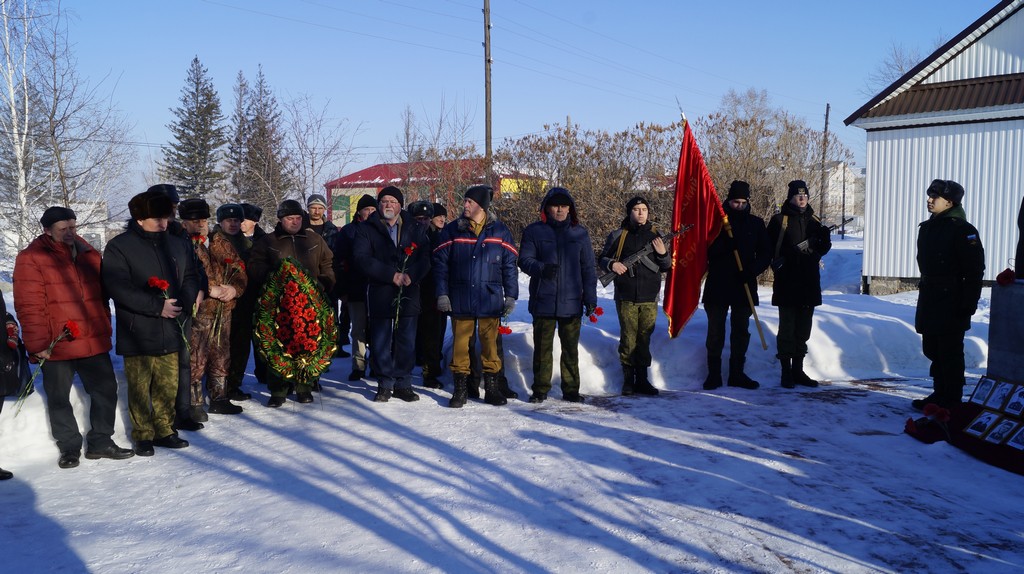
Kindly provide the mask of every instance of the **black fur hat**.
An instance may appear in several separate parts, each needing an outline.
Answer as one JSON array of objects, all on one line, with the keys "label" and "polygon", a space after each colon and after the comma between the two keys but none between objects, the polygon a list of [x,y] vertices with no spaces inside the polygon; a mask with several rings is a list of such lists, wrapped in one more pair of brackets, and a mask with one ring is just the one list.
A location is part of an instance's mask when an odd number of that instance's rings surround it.
[{"label": "black fur hat", "polygon": [[221,206],[216,210],[216,217],[218,223],[231,218],[242,220],[245,219],[244,210],[242,206],[238,204],[229,203]]},{"label": "black fur hat", "polygon": [[927,195],[931,197],[941,197],[949,201],[955,205],[961,205],[965,192],[964,188],[957,182],[950,180],[941,180],[937,179],[932,181],[927,190]]},{"label": "black fur hat", "polygon": [[136,220],[143,220],[151,218],[171,218],[174,214],[174,203],[164,190],[155,190],[151,189],[145,192],[138,194],[131,199],[128,206],[131,217]]},{"label": "black fur hat", "polygon": [[211,216],[210,208],[207,202],[200,198],[189,198],[178,204],[178,217],[182,220],[194,220],[207,219]]}]

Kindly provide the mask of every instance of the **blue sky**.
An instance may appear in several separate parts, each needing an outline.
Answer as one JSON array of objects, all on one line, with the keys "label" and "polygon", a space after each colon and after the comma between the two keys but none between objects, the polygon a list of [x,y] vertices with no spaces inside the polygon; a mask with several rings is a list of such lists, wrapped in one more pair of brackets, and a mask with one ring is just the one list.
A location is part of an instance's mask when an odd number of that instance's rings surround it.
[{"label": "blue sky", "polygon": [[[568,116],[582,127],[617,131],[641,122],[668,124],[678,118],[677,99],[690,119],[714,112],[727,90],[767,89],[772,103],[806,119],[814,128],[822,129],[826,101],[832,105],[830,126],[862,161],[865,137],[862,130],[844,127],[841,121],[870,98],[862,93],[867,78],[894,42],[925,55],[983,15],[997,0],[725,1],[491,0],[494,146],[504,138],[540,131],[545,123],[565,123]],[[133,124],[141,164],[159,156],[158,146],[169,141],[167,130],[193,55],[206,66],[220,95],[225,114],[230,114],[235,77],[240,70],[252,80],[260,64],[279,102],[307,94],[321,105],[329,100],[332,115],[362,126],[350,171],[387,160],[388,147],[401,130],[401,114],[408,105],[420,118],[436,118],[443,102],[471,120],[482,153],[485,127],[481,0],[268,1],[264,0],[63,0],[72,17],[69,31],[82,75],[113,94],[113,100]]]}]

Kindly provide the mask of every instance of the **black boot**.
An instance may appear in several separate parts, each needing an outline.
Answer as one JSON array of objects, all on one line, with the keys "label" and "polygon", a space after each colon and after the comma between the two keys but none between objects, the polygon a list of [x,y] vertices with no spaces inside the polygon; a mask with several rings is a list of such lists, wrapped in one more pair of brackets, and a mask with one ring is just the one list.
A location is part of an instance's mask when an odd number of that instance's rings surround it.
[{"label": "black boot", "polygon": [[730,357],[730,367],[728,381],[728,386],[749,389],[755,389],[759,388],[759,383],[747,376],[744,372],[745,356],[738,357]]},{"label": "black boot", "polygon": [[508,379],[504,375],[498,374],[499,392],[507,399],[518,399],[519,396],[518,393],[510,389],[508,382]]},{"label": "black boot", "polygon": [[793,379],[792,366],[792,359],[788,357],[780,357],[781,367],[781,387],[789,389],[795,388],[795,384]]},{"label": "black boot", "polygon": [[810,378],[803,370],[803,357],[794,357],[792,363],[792,379],[795,384],[810,387],[817,387],[819,383],[815,380]]},{"label": "black boot", "polygon": [[630,396],[635,394],[635,369],[630,365],[623,364],[622,367],[623,377],[623,381],[621,394],[624,396]]},{"label": "black boot", "polygon": [[451,408],[460,408],[464,406],[467,400],[467,375],[456,373],[453,374],[454,388],[453,393],[448,406]]},{"label": "black boot", "polygon": [[722,386],[721,365],[721,358],[709,356],[707,360],[708,374],[703,384],[703,389],[708,390],[716,389]]},{"label": "black boot", "polygon": [[477,376],[472,374],[467,376],[467,392],[469,398],[478,399],[480,398],[480,378]]},{"label": "black boot", "polygon": [[635,375],[635,393],[642,395],[655,396],[659,394],[659,390],[651,384],[648,378],[647,367],[634,367]]},{"label": "black boot", "polygon": [[498,406],[507,404],[507,400],[501,392],[497,373],[484,373],[485,402],[491,405]]}]

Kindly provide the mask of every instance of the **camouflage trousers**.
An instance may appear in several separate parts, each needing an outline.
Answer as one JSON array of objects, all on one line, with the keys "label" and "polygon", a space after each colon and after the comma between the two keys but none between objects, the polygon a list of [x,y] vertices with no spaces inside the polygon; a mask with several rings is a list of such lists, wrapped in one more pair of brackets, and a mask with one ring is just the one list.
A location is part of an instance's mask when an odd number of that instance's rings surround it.
[{"label": "camouflage trousers", "polygon": [[561,348],[560,366],[561,386],[562,393],[579,393],[580,383],[578,349],[581,325],[581,317],[534,317],[534,346],[532,391],[536,393],[546,393],[550,392],[553,367],[553,343],[556,325]]},{"label": "camouflage trousers", "polygon": [[618,348],[619,358],[622,365],[631,366],[637,368],[646,368],[651,365],[652,359],[650,348],[650,341],[655,325],[657,314],[657,303],[653,302],[640,303],[628,301],[616,301],[616,307],[620,328],[620,340]]},{"label": "camouflage trousers", "polygon": [[194,317],[190,340],[190,351],[191,369],[190,374],[191,406],[200,406],[204,404],[202,380],[206,374],[208,391],[211,400],[226,399],[225,381],[229,371],[230,359],[231,311],[224,311],[219,319],[214,315],[209,316],[201,314]]},{"label": "camouflage trousers", "polygon": [[124,357],[124,369],[128,384],[128,393],[129,413],[133,428],[131,434],[133,442],[148,441],[167,436],[173,433],[174,409],[178,383],[178,352],[157,356],[145,355]]}]

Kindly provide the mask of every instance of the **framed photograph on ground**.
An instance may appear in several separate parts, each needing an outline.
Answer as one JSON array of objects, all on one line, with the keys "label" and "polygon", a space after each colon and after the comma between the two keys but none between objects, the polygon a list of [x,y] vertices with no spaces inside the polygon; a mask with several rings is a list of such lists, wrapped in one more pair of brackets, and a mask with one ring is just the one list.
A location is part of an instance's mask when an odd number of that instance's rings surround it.
[{"label": "framed photograph on ground", "polygon": [[1000,444],[1010,437],[1019,425],[1014,419],[1005,418],[996,425],[991,432],[986,435],[984,440],[991,443]]},{"label": "framed photograph on ground", "polygon": [[994,427],[996,422],[1000,419],[1000,414],[994,411],[986,410],[979,414],[964,430],[964,432],[979,438],[986,434],[990,430]]},{"label": "framed photograph on ground", "polygon": [[1008,414],[1019,417],[1024,409],[1024,385],[1018,386],[1012,394],[1004,411]]},{"label": "framed photograph on ground", "polygon": [[1014,386],[1012,383],[1000,382],[996,386],[988,400],[983,404],[987,407],[998,410],[1001,410],[1013,390]]},{"label": "framed photograph on ground", "polygon": [[970,402],[984,405],[996,383],[994,380],[987,377],[981,377],[970,399]]},{"label": "framed photograph on ground", "polygon": [[1007,445],[1019,450],[1024,450],[1024,426],[1023,426],[1017,430],[1017,432],[1008,440]]}]

